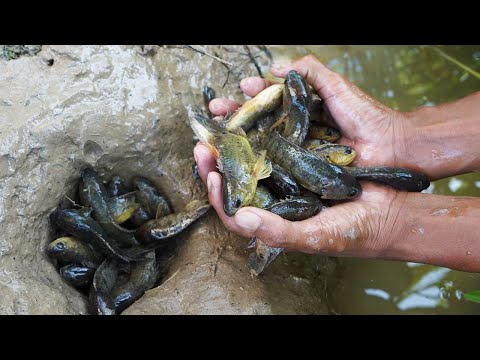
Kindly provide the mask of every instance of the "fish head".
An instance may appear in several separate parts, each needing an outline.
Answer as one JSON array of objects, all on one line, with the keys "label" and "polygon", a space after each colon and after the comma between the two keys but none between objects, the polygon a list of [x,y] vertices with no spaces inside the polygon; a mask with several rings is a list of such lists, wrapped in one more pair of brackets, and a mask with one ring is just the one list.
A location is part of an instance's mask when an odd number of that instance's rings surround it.
[{"label": "fish head", "polygon": [[55,240],[48,245],[47,252],[50,256],[51,255],[61,254],[65,252],[68,245],[68,238],[63,237]]},{"label": "fish head", "polygon": [[352,147],[340,145],[336,145],[334,149],[331,150],[327,156],[327,159],[332,163],[338,165],[344,166],[348,165],[354,160],[356,156],[356,152]]},{"label": "fish head", "polygon": [[224,205],[224,209],[225,213],[229,216],[233,216],[242,207],[250,205],[254,199],[257,186],[257,179],[253,177],[246,178],[245,181],[239,181],[239,179],[230,179],[226,176],[224,176],[222,187]]},{"label": "fish head", "polygon": [[338,175],[336,179],[324,185],[322,191],[321,198],[325,199],[340,200],[348,200],[356,198],[360,196],[362,192],[361,186],[357,180],[351,175],[342,169],[333,165],[331,166],[339,170],[337,172]]}]

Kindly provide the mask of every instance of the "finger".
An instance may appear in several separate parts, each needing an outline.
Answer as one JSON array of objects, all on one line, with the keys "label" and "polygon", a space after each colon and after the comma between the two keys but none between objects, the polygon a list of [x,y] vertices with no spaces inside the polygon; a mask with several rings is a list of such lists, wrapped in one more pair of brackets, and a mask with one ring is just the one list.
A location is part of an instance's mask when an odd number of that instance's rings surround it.
[{"label": "finger", "polygon": [[297,222],[292,222],[284,219],[277,215],[262,209],[251,207],[240,209],[234,217],[235,225],[239,228],[242,235],[248,237],[255,237],[271,247],[279,247],[289,249],[305,251],[304,240],[307,237],[302,227],[303,221]]},{"label": "finger", "polygon": [[216,162],[208,147],[199,141],[196,145],[194,149],[194,157],[198,167],[198,171],[199,175],[204,183],[207,184],[207,177],[209,172],[217,171]]},{"label": "finger", "polygon": [[314,88],[321,98],[326,99],[335,95],[340,91],[345,90],[351,83],[339,74],[330,70],[324,65],[313,55],[308,55],[292,63],[282,64],[275,64],[271,66],[271,71],[274,76],[285,77],[289,71],[294,70],[300,73],[313,88]]},{"label": "finger", "polygon": [[210,101],[209,105],[209,109],[213,115],[226,115],[229,113],[236,111],[240,106],[241,105],[232,100],[227,99],[223,98],[217,98]]},{"label": "finger", "polygon": [[241,90],[247,95],[253,97],[266,88],[274,84],[274,82],[258,77],[248,77],[241,80],[240,85]]},{"label": "finger", "polygon": [[232,218],[227,216],[224,210],[223,198],[222,187],[222,178],[220,174],[216,172],[209,172],[207,179],[207,184],[209,201],[214,208],[223,224],[231,231],[233,231],[242,234]]}]

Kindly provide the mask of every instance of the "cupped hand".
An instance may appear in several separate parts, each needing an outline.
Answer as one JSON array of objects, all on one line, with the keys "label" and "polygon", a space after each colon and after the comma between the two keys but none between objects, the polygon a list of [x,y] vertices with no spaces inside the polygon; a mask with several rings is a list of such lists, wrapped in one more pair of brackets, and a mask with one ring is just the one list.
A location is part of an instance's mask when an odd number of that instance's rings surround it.
[{"label": "cupped hand", "polygon": [[217,171],[215,161],[207,147],[199,142],[194,149],[195,158],[197,162],[200,176],[207,185],[209,200],[223,223],[229,230],[246,237],[256,237],[271,247],[281,247],[286,249],[312,253],[323,252],[327,254],[339,256],[351,255],[366,257],[372,257],[385,250],[388,238],[395,227],[398,214],[402,208],[406,193],[397,192],[391,189],[366,182],[362,183],[363,192],[361,196],[354,201],[341,203],[331,207],[323,209],[319,214],[307,220],[294,222],[288,221],[275,214],[258,208],[250,207],[241,208],[232,218],[226,215],[223,208],[222,177]]},{"label": "cupped hand", "polygon": [[[235,216],[229,217],[223,212],[222,177],[217,171],[215,160],[206,146],[199,142],[194,150],[195,159],[197,163],[200,177],[208,185],[209,199],[222,221],[228,229],[246,237],[256,237],[270,246],[311,253],[320,252],[337,255],[375,256],[387,242],[378,240],[388,236],[395,226],[397,214],[401,210],[405,195],[388,188],[370,183],[362,183],[363,193],[356,201],[342,203],[325,209],[314,217],[303,221],[291,222],[265,210],[251,207],[240,209]],[[317,92],[325,102],[343,136],[339,142],[354,147],[359,155],[354,165],[363,166],[395,165],[396,152],[395,148],[399,142],[403,133],[401,114],[384,106],[367,95],[338,74],[329,70],[312,56],[308,56],[288,65],[278,66],[271,69],[272,74],[278,77],[284,77],[291,70],[297,70]],[[257,77],[242,79],[240,88],[249,96],[254,96],[273,83]],[[237,109],[240,105],[233,101],[225,99],[213,99],[208,106],[213,115],[224,115]]]}]

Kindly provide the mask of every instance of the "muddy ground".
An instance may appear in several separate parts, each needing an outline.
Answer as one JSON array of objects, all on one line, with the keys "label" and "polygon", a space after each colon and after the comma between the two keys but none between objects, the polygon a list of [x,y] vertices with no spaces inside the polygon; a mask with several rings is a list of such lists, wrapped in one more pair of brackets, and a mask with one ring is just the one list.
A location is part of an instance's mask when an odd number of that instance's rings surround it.
[{"label": "muddy ground", "polygon": [[[45,251],[47,244],[54,239],[48,216],[50,212],[68,197],[75,198],[81,169],[91,164],[107,181],[116,173],[129,179],[139,174],[149,177],[168,197],[176,210],[181,209],[190,199],[206,197],[206,186],[192,178],[193,151],[192,132],[187,123],[185,104],[201,103],[201,86],[212,86],[218,95],[245,102],[238,85],[240,78],[257,74],[257,70],[243,46],[196,46],[199,50],[222,58],[222,62],[187,48],[165,46],[43,46],[40,52],[10,60],[0,58],[0,314],[87,314],[85,299],[74,289],[63,282]],[[328,281],[335,278],[336,261],[324,257],[300,254],[284,254],[258,278],[252,277],[247,268],[248,240],[229,233],[219,221],[214,211],[179,236],[180,249],[168,272],[162,285],[149,291],[124,314],[328,314],[328,302],[325,294]],[[270,62],[266,53],[253,45],[251,51],[262,68]]]}]

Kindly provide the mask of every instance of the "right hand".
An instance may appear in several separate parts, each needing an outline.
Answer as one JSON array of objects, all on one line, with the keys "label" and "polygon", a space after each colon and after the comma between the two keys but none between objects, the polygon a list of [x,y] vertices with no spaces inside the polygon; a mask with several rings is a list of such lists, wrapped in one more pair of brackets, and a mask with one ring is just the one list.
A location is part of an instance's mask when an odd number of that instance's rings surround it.
[{"label": "right hand", "polygon": [[[293,222],[285,220],[279,216],[261,209],[248,207],[239,210],[235,216],[229,218],[223,210],[222,177],[217,171],[215,160],[206,146],[198,142],[194,152],[200,175],[208,187],[209,199],[225,226],[230,230],[246,237],[256,237],[270,246],[306,252],[325,252],[334,255],[349,255],[370,257],[385,250],[393,231],[398,227],[397,220],[407,194],[401,193],[388,188],[371,183],[362,184],[363,192],[359,199],[334,206],[305,221]],[[313,57],[308,56],[292,64],[271,69],[273,74],[280,77],[284,76],[292,69],[298,71],[319,94],[336,120],[337,124],[343,135],[340,142],[354,147],[360,155],[355,164],[364,166],[385,165],[395,166],[396,146],[401,139],[396,137],[402,132],[396,119],[401,114],[385,107],[362,92],[356,87],[339,75],[329,70]],[[208,106],[213,115],[224,115],[237,109],[240,105],[228,99],[213,99]],[[272,83],[256,77],[243,79],[240,86],[247,95],[254,96]]]}]

